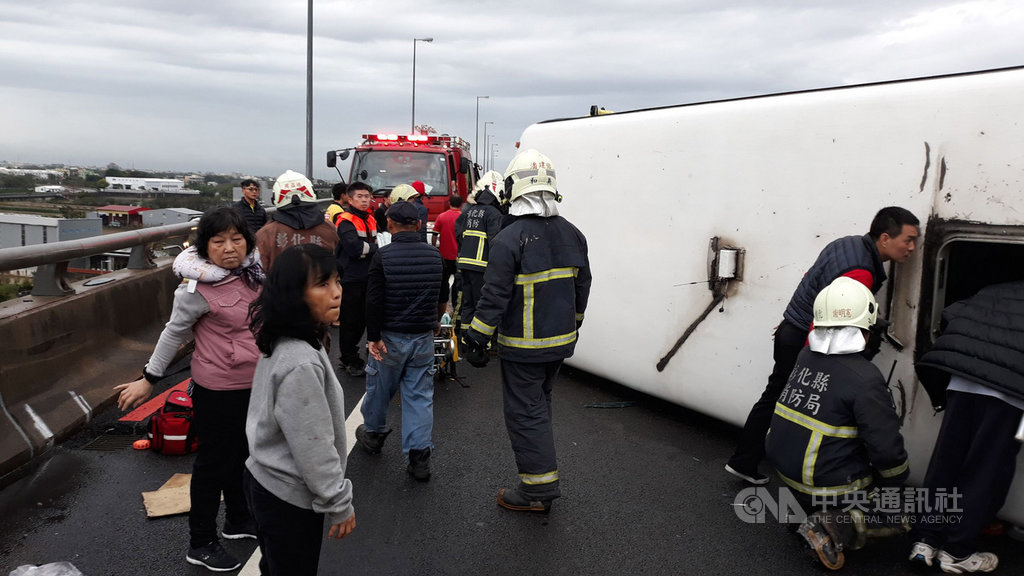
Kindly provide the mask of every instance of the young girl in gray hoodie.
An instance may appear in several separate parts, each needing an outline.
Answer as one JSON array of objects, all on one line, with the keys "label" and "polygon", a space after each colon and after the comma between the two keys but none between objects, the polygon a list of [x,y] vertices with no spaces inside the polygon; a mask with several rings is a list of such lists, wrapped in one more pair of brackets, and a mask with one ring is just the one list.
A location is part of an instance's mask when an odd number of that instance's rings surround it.
[{"label": "young girl in gray hoodie", "polygon": [[257,526],[257,535],[262,556],[259,567],[263,576],[317,574],[324,518],[330,523],[329,538],[345,538],[355,527],[351,483],[345,476],[347,445],[343,391],[321,342],[325,329],[338,318],[341,290],[333,253],[317,245],[307,244],[288,248],[275,261],[260,296],[251,306],[251,327],[261,354],[254,376],[246,424],[250,453],[243,479],[246,495]]}]

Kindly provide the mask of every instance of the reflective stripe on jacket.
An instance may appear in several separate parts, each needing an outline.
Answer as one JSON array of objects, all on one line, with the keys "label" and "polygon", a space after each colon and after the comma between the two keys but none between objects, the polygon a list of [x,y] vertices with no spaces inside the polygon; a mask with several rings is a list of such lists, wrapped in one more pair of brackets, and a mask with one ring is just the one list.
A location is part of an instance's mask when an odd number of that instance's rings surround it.
[{"label": "reflective stripe on jacket", "polygon": [[767,457],[789,488],[811,496],[830,497],[860,490],[876,483],[883,486],[900,486],[908,474],[908,463],[897,415],[882,375],[874,365],[860,354],[824,355],[805,347],[800,353],[787,383],[776,404],[766,445]]},{"label": "reflective stripe on jacket", "polygon": [[462,213],[456,221],[456,238],[459,246],[457,261],[457,268],[483,272],[486,268],[489,260],[490,244],[501,229],[501,222],[502,218],[500,210],[492,204],[475,204]]},{"label": "reflective stripe on jacket", "polygon": [[570,357],[574,351],[578,326],[582,321],[590,291],[591,277],[585,236],[561,216],[546,218],[524,215],[493,239],[483,287],[470,328],[489,338],[496,333],[500,357],[511,360],[525,362],[546,362]]},{"label": "reflective stripe on jacket", "polygon": [[376,237],[377,233],[377,226],[373,215],[366,212],[359,211],[349,206],[345,211],[339,214],[337,230],[339,241],[335,252],[342,284],[366,281],[370,259],[377,249]]}]

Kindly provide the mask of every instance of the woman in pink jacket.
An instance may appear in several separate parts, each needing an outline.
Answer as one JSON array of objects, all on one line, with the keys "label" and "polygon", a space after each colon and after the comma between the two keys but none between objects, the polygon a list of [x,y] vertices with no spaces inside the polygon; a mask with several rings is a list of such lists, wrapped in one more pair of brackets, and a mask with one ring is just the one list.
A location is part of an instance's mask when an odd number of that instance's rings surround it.
[{"label": "woman in pink jacket", "polygon": [[259,353],[247,319],[249,305],[260,293],[263,275],[254,237],[242,217],[228,206],[209,210],[199,221],[195,244],[175,258],[173,271],[184,280],[175,292],[171,316],[139,380],[117,386],[119,408],[126,410],[137,406],[150,397],[154,383],[162,378],[182,343],[193,337],[196,346],[191,361],[192,380],[188,391],[195,407],[191,431],[198,439],[199,447],[193,466],[189,519],[190,541],[186,561],[216,571],[230,571],[240,566],[239,561],[223,548],[218,538],[216,521],[222,492],[226,510],[226,520],[221,534],[227,539],[256,538],[255,524],[242,491],[242,475],[248,452],[245,423],[253,376]]}]

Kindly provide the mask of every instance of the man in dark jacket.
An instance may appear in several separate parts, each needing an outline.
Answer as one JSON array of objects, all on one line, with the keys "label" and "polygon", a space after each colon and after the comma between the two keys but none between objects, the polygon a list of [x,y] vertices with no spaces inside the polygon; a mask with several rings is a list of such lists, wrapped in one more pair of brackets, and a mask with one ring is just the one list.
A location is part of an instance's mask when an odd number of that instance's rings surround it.
[{"label": "man in dark jacket", "polygon": [[775,332],[773,356],[775,363],[762,396],[753,406],[747,418],[734,453],[725,467],[726,471],[752,484],[766,484],[768,477],[758,472],[758,466],[764,457],[764,441],[775,405],[811,328],[813,303],[818,292],[838,277],[845,276],[861,282],[876,295],[887,277],[883,264],[890,260],[897,263],[905,262],[914,251],[919,233],[919,221],[911,212],[899,207],[888,207],[880,210],[873,219],[868,235],[860,236],[848,236],[835,240],[826,246],[801,281],[794,293]]},{"label": "man in dark jacket", "polygon": [[858,549],[864,545],[868,536],[894,535],[909,530],[909,522],[897,515],[883,517],[873,500],[870,489],[899,489],[909,473],[907,455],[899,429],[899,420],[882,374],[861,352],[865,349],[869,330],[877,318],[877,305],[871,292],[857,280],[841,276],[819,292],[813,305],[814,327],[775,406],[766,445],[767,457],[779,476],[805,508],[822,507],[822,512],[813,514],[797,529],[827,568],[838,569],[844,564],[843,548]]},{"label": "man in dark jacket", "polygon": [[254,179],[245,179],[240,184],[243,197],[238,202],[233,205],[234,209],[244,218],[250,230],[254,235],[267,221],[267,214],[260,202],[260,195],[261,187]]},{"label": "man in dark jacket", "polygon": [[493,188],[495,184],[504,184],[500,174],[495,180],[487,177],[493,173],[488,171],[478,182],[472,196],[472,204],[457,217],[455,225],[455,235],[458,246],[457,269],[461,277],[461,287],[456,313],[461,329],[465,330],[473,319],[477,301],[480,297],[484,281],[484,274],[488,262],[491,243],[501,229],[502,215],[498,207],[499,201],[499,192]]},{"label": "man in dark jacket", "polygon": [[942,317],[943,331],[929,351],[923,355],[915,366],[936,410],[946,410],[922,487],[932,499],[938,494],[960,494],[958,522],[939,523],[917,522],[911,535],[915,542],[910,555],[911,562],[931,566],[937,560],[943,571],[956,573],[989,572],[998,566],[996,554],[978,551],[980,532],[1003,506],[1013,479],[1020,442],[1013,438],[1024,411],[1024,282],[1019,281],[985,287],[972,297],[956,302],[945,309]]},{"label": "man in dark jacket", "polygon": [[367,386],[361,409],[365,423],[357,428],[356,435],[362,448],[372,454],[379,453],[389,431],[386,421],[389,403],[396,391],[401,390],[403,451],[408,457],[407,471],[418,481],[428,481],[430,477],[429,461],[431,453],[434,332],[437,326],[437,310],[442,274],[442,260],[437,248],[419,241],[419,218],[417,209],[412,203],[401,201],[393,204],[386,215],[393,241],[377,251],[370,264],[367,289],[366,312],[367,341],[370,357],[366,366]]},{"label": "man in dark jacket", "polygon": [[512,201],[510,212],[519,218],[493,238],[480,299],[466,334],[468,360],[475,366],[484,366],[488,359],[487,344],[496,333],[501,369],[505,423],[515,456],[520,481],[516,487],[501,490],[497,498],[499,506],[516,511],[549,512],[552,500],[561,496],[551,417],[551,396],[553,384],[563,360],[572,356],[589,297],[591,278],[586,239],[580,231],[558,214],[557,203],[561,198],[556,189],[555,172],[548,157],[532,149],[518,152],[506,172],[505,184]]},{"label": "man in dark jacket", "polygon": [[366,291],[368,269],[373,256],[377,250],[377,223],[369,211],[372,200],[372,191],[369,185],[358,181],[350,184],[346,190],[349,205],[337,216],[337,232],[339,240],[335,251],[342,288],[342,299],[339,320],[339,343],[341,367],[352,377],[364,376],[364,361],[359,355],[359,344],[365,329]]}]

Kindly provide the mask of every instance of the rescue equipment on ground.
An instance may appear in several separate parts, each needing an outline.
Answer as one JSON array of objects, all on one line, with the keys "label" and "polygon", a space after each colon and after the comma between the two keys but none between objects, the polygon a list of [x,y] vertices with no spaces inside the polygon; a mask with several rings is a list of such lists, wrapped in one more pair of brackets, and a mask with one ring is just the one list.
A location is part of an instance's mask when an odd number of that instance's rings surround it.
[{"label": "rescue equipment on ground", "polygon": [[180,455],[195,452],[198,447],[197,438],[192,434],[191,427],[194,412],[192,398],[185,391],[175,391],[168,396],[161,410],[151,417],[148,428],[152,449],[157,452],[169,455]]}]

